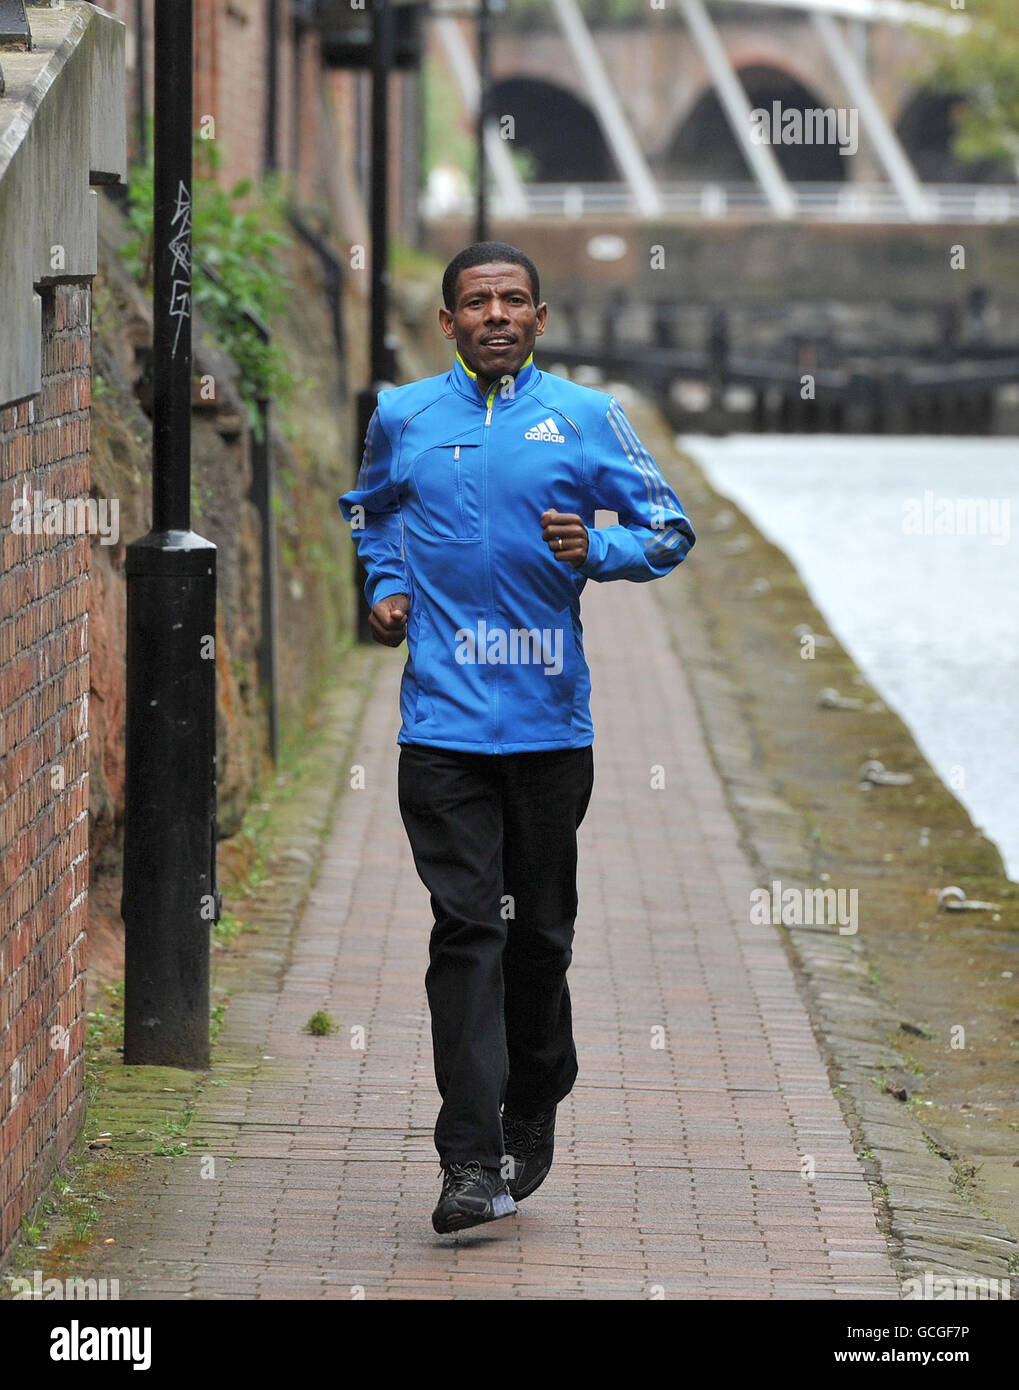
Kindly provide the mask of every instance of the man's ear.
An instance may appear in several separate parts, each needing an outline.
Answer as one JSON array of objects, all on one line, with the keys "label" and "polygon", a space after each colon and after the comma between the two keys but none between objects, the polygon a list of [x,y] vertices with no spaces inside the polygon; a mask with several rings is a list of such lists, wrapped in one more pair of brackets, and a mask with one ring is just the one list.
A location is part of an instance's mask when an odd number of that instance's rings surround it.
[{"label": "man's ear", "polygon": [[453,323],[453,314],[443,306],[439,308],[438,312],[440,328],[446,338],[451,338],[455,337],[455,331]]}]

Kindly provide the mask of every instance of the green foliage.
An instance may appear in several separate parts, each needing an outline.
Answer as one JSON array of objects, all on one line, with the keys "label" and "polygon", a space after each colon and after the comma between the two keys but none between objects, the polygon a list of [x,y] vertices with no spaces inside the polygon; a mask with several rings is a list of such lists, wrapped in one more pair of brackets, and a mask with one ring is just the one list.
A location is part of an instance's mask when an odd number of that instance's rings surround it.
[{"label": "green foliage", "polygon": [[[647,22],[651,10],[647,0],[582,0],[582,8],[588,24],[595,28],[606,26]],[[507,0],[505,12],[497,15],[497,23],[508,28],[554,28],[556,21],[548,0]],[[674,13],[674,7],[662,1],[653,12],[654,21],[659,23]]]},{"label": "green foliage", "polygon": [[318,1010],[308,1020],[303,1030],[315,1036],[326,1036],[338,1030],[338,1025],[326,1010]]},{"label": "green foliage", "polygon": [[433,252],[414,247],[395,235],[390,242],[390,272],[397,277],[414,277],[435,279],[440,280],[446,261],[436,256]]},{"label": "green foliage", "polygon": [[236,914],[223,908],[219,921],[213,924],[213,937],[215,942],[221,945],[227,945],[232,942],[247,929],[245,924]]},{"label": "green foliage", "polygon": [[111,1011],[109,1015],[100,1008],[87,1013],[86,1046],[90,1052],[96,1054],[105,1048],[115,1050],[123,1046],[124,1036],[124,981],[120,980],[103,986],[103,991],[110,1003]]},{"label": "green foliage", "polygon": [[[276,249],[293,244],[278,228],[283,204],[274,185],[267,184],[256,190],[250,180],[242,180],[227,191],[219,186],[214,173],[222,164],[222,156],[211,142],[196,137],[193,188],[193,294],[195,305],[208,322],[219,344],[240,368],[240,388],[252,429],[260,438],[261,428],[257,407],[258,398],[268,398],[283,406],[292,397],[295,384],[282,349],[274,343],[263,344],[255,326],[244,317],[246,311],[268,325],[288,304],[291,286]],[[151,289],[154,173],[151,159],[131,172],[128,222],[134,234],[119,251],[134,278]]]},{"label": "green foliage", "polygon": [[535,180],[537,176],[537,162],[532,152],[523,148],[513,148],[510,152],[510,156],[518,177],[522,183],[526,184]]},{"label": "green foliage", "polygon": [[213,1045],[217,1042],[225,1020],[226,1002],[220,1002],[212,1007],[210,1011],[210,1044]]},{"label": "green foliage", "polygon": [[192,1108],[187,1108],[176,1118],[167,1115],[164,1120],[164,1128],[166,1133],[174,1137],[179,1137],[185,1133],[193,1121],[196,1111]]},{"label": "green foliage", "polygon": [[427,59],[423,66],[425,121],[425,136],[423,158],[423,167],[426,178],[437,164],[448,161],[462,169],[472,180],[476,173],[476,146],[474,134],[464,123],[457,95],[443,68],[433,59]]},{"label": "green foliage", "polygon": [[969,0],[962,12],[972,23],[968,33],[941,36],[933,80],[944,89],[965,93],[969,98],[956,109],[956,154],[964,160],[1006,159],[1014,163],[1019,157],[1019,11],[1014,0]]}]

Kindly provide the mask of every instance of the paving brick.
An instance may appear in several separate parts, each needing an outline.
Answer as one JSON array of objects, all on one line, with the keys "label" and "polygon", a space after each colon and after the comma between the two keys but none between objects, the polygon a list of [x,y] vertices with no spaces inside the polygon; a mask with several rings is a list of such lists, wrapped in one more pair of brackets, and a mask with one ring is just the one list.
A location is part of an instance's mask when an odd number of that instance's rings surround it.
[{"label": "paving brick", "polygon": [[[193,1160],[164,1159],[135,1208],[149,1212],[145,1259],[119,1249],[122,1295],[348,1298],[362,1286],[368,1299],[648,1299],[659,1285],[667,1298],[897,1298],[898,1282],[779,934],[748,920],[749,891],[755,886],[700,729],[681,664],[664,638],[653,593],[641,585],[589,585],[585,598],[585,636],[594,674],[595,792],[581,834],[580,907],[570,980],[581,1075],[559,1113],[556,1165],[545,1184],[513,1218],[451,1237],[436,1237],[429,1226],[439,1180],[431,1133],[437,1108],[423,980],[430,916],[399,818],[396,799],[398,659],[383,660],[354,750],[366,773],[366,789],[344,795],[277,994],[234,992],[224,1034],[233,1062],[215,1069],[224,1087],[204,1090],[192,1129],[236,1161],[218,1165],[215,1183],[197,1180]],[[306,1017],[321,1006],[340,1022],[340,1033],[316,1041],[300,1031]],[[349,1028],[365,1027],[367,1048],[350,1049]],[[649,788],[653,764],[665,766],[665,789]],[[800,1176],[805,1152],[816,1162],[812,1181]],[[235,1061],[247,1049],[258,1064],[254,1070]]]}]

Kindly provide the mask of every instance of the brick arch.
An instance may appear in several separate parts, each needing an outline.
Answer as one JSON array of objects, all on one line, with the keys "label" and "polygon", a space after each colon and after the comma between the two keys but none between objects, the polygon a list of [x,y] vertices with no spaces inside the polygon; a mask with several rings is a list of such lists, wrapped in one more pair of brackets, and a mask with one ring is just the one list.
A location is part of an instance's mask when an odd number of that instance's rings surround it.
[{"label": "brick arch", "polygon": [[[737,181],[751,176],[745,158],[712,85],[706,83],[677,125],[658,162],[658,172],[665,178]],[[799,73],[794,63],[776,61],[770,53],[766,62],[737,61],[737,69],[752,108],[761,107],[770,110],[772,101],[780,101],[784,109],[837,106],[842,102],[828,98]],[[835,146],[773,145],[773,151],[786,176],[794,182],[840,182],[848,177],[852,156],[842,156]]]},{"label": "brick arch", "polygon": [[565,88],[538,78],[519,76],[503,78],[492,86],[488,109],[498,118],[506,114],[513,115],[515,129],[514,146],[531,154],[535,162],[535,180],[552,182],[595,182],[618,178],[613,160],[597,120],[590,107]]},{"label": "brick arch", "polygon": [[963,161],[955,153],[953,147],[953,113],[956,106],[965,100],[965,95],[926,88],[919,88],[907,94],[902,103],[895,123],[896,131],[920,178],[926,182],[1015,183],[1015,174],[1007,162],[990,160]]}]

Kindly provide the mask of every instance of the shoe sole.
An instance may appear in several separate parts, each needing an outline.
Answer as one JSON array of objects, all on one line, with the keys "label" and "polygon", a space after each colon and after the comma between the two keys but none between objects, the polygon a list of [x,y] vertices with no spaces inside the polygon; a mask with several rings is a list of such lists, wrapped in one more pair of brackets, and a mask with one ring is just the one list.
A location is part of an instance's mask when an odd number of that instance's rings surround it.
[{"label": "shoe sole", "polygon": [[493,1198],[490,1213],[483,1214],[462,1212],[455,1212],[449,1215],[441,1226],[437,1224],[434,1215],[432,1223],[436,1232],[440,1234],[451,1233],[514,1215],[517,1211],[513,1197],[507,1192],[498,1194]]}]

